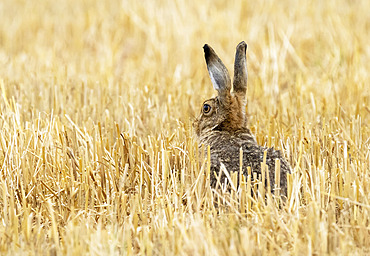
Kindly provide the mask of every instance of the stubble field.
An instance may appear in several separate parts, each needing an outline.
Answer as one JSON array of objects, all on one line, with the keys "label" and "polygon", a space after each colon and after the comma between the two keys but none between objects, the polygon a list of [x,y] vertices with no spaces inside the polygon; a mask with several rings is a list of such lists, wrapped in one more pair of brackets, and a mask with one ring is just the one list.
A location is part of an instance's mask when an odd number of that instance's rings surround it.
[{"label": "stubble field", "polygon": [[[52,0],[38,1],[1,0],[0,9],[0,254],[7,255],[331,255],[370,255],[370,3],[366,0],[350,1],[237,1],[142,1]],[[202,102],[216,94],[209,79],[204,59],[202,46],[207,42],[214,48],[232,74],[236,44],[246,40],[249,77],[247,94],[249,126],[260,144],[280,149],[291,164],[293,171],[289,178],[289,195],[286,203],[279,207],[279,198],[266,192],[266,201],[250,192],[249,186],[264,194],[263,188],[257,183],[243,182],[235,189],[212,189],[207,178],[207,160],[199,157],[196,140],[190,122],[199,113]],[[236,181],[238,175],[233,175],[228,182]]]}]

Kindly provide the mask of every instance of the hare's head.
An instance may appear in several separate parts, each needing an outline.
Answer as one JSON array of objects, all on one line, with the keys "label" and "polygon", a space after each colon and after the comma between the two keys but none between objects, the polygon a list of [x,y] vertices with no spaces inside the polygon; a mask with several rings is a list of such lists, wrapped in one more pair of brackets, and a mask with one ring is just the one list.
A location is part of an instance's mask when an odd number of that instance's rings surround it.
[{"label": "hare's head", "polygon": [[233,88],[231,88],[231,80],[227,69],[215,52],[209,45],[205,44],[203,48],[208,71],[214,88],[218,92],[218,96],[207,100],[203,104],[200,115],[193,123],[194,128],[197,135],[199,137],[213,131],[226,131],[231,132],[246,128],[247,120],[245,112],[246,102],[247,78],[246,53],[247,45],[244,41],[239,43],[236,49],[234,68],[234,73]]}]

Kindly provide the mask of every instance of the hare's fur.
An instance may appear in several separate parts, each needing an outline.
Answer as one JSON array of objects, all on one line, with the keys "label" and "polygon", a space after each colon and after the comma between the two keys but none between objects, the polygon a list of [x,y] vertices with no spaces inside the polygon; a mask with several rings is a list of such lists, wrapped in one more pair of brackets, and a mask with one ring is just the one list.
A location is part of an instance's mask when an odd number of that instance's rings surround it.
[{"label": "hare's fur", "polygon": [[[247,177],[247,167],[250,166],[253,172],[257,172],[257,177],[262,177],[261,172],[261,164],[263,161],[264,153],[266,150],[266,164],[268,168],[271,189],[273,192],[275,185],[275,160],[280,159],[280,186],[282,195],[286,197],[287,191],[287,173],[290,173],[290,167],[280,151],[258,145],[253,135],[247,127],[247,117],[245,112],[246,104],[247,77],[246,54],[247,44],[242,42],[237,45],[235,58],[234,69],[233,91],[231,91],[231,80],[228,71],[213,49],[207,43],[204,47],[205,57],[210,77],[214,87],[218,92],[218,96],[205,101],[200,115],[193,123],[194,130],[199,140],[199,145],[209,145],[211,154],[211,185],[215,186],[217,182],[217,177],[213,174],[220,175],[221,162],[228,172],[238,172],[240,160],[240,147],[243,151],[243,173]],[[221,182],[225,180],[225,175],[221,173]]]}]

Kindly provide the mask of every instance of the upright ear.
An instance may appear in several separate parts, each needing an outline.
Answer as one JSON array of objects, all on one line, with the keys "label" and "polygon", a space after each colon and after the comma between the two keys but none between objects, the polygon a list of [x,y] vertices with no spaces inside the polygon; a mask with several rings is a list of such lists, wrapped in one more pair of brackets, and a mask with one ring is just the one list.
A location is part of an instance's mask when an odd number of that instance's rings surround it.
[{"label": "upright ear", "polygon": [[213,85],[214,89],[218,91],[218,94],[221,101],[226,101],[227,99],[230,94],[231,86],[231,82],[229,74],[227,69],[221,60],[217,55],[215,52],[209,45],[205,44],[203,48],[204,49],[205,59],[207,64],[207,68]]},{"label": "upright ear", "polygon": [[247,71],[246,54],[247,44],[243,41],[237,45],[235,59],[234,68],[234,72],[233,89],[237,96],[244,100],[247,88],[247,75],[248,77]]}]

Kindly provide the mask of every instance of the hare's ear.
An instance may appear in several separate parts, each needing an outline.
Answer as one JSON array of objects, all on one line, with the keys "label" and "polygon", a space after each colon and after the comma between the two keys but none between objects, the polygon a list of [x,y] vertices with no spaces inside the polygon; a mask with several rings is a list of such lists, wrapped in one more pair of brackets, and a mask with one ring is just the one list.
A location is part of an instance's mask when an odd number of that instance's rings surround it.
[{"label": "hare's ear", "polygon": [[233,89],[237,96],[243,99],[245,98],[245,96],[247,88],[247,75],[248,77],[247,71],[246,54],[247,44],[243,41],[237,45],[235,58],[234,69]]},{"label": "hare's ear", "polygon": [[209,45],[205,44],[203,48],[204,49],[205,59],[207,64],[207,68],[213,85],[214,89],[217,90],[221,101],[226,100],[228,95],[230,95],[231,86],[231,82],[229,74],[227,69],[221,60],[217,55],[215,52]]}]

